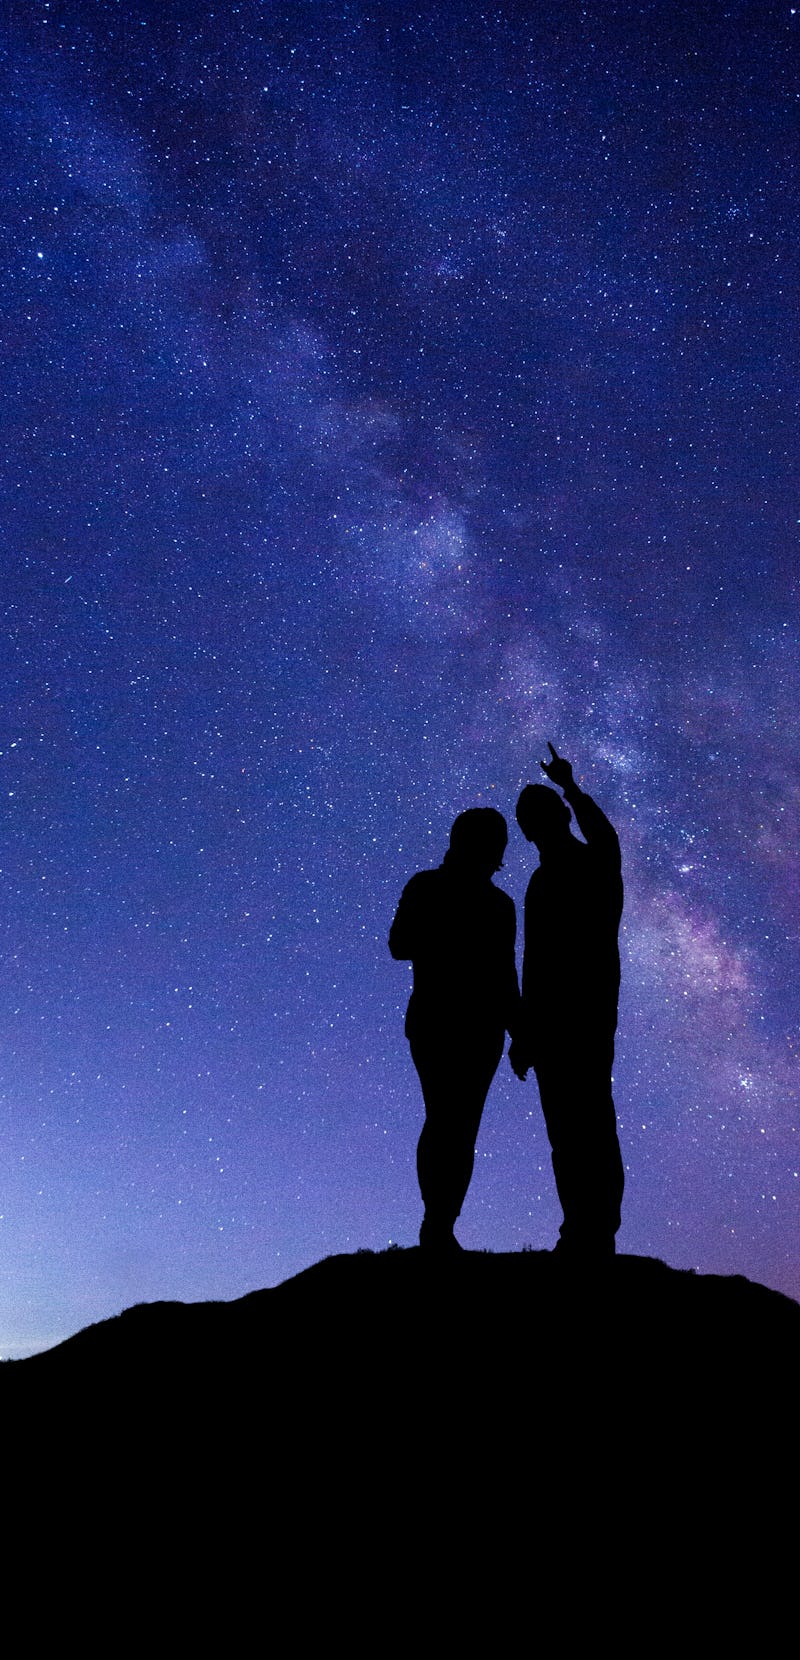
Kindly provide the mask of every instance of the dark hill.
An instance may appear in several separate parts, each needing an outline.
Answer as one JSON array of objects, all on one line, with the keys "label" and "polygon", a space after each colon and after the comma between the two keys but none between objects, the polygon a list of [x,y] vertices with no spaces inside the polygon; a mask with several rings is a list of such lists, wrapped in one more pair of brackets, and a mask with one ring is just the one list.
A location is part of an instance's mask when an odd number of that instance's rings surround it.
[{"label": "dark hill", "polygon": [[[576,1277],[546,1253],[471,1253],[437,1264],[411,1249],[329,1258],[272,1290],[258,1291],[231,1303],[141,1305],[78,1334],[47,1353],[3,1366],[0,1377],[13,1473],[58,1528],[77,1527],[93,1551],[141,1551],[143,1538],[195,1574],[198,1560],[214,1573],[225,1551],[247,1572],[268,1562],[271,1594],[295,1579],[302,1560],[304,1585],[378,1578],[400,1602],[439,1559],[459,1562],[458,1621],[464,1617],[466,1587],[506,1585],[507,1598],[518,1598],[533,1572],[539,1587],[575,1577],[585,1588],[633,1571],[639,1591],[652,1574],[665,1608],[713,1575],[715,1618],[719,1618],[717,1553],[725,1546],[728,1576],[749,1583],[764,1552],[781,1583],[785,1498],[796,1504],[800,1305],[747,1280],[674,1271],[656,1260],[622,1256],[601,1274]],[[428,1593],[442,1598],[438,1566]]]}]

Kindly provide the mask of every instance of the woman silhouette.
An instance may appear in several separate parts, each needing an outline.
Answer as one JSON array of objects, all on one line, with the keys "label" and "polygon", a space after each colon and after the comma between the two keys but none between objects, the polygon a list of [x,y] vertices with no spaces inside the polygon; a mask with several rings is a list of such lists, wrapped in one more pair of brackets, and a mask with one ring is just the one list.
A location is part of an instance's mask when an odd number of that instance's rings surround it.
[{"label": "woman silhouette", "polygon": [[453,1231],[471,1180],[476,1141],[486,1096],[503,1052],[506,1031],[515,1034],[520,1002],[515,960],[516,915],[512,899],[491,880],[501,865],[508,838],[505,818],[493,808],[472,808],[458,815],[451,829],[449,848],[440,867],[415,874],[404,888],[388,940],[392,957],[413,962],[414,981],[404,1026],[422,1089],[426,1116],[417,1151],[417,1171],[425,1211],[418,1240],[424,1249],[442,1252],[461,1250]]}]

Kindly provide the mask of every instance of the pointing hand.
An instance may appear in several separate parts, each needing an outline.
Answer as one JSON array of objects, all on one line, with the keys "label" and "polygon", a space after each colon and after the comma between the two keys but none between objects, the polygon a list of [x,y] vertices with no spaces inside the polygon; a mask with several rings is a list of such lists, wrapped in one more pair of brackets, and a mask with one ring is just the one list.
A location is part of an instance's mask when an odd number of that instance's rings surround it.
[{"label": "pointing hand", "polygon": [[573,780],[573,776],[571,763],[558,755],[552,743],[547,742],[551,755],[551,762],[540,762],[542,769],[555,785],[565,790]]}]

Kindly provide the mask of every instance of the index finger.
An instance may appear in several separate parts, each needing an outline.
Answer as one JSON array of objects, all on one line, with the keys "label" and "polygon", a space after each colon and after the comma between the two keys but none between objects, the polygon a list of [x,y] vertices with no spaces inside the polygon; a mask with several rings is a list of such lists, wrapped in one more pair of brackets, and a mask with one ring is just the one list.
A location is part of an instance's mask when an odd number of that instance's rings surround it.
[{"label": "index finger", "polygon": [[548,741],[548,748],[550,749],[551,755],[554,760],[560,758],[555,748],[552,743]]}]

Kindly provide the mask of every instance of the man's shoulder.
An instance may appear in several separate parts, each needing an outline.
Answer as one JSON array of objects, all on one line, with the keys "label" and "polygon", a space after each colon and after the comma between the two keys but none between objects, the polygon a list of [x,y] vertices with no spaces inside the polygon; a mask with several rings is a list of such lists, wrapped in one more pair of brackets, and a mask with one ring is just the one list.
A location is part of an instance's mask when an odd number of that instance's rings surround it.
[{"label": "man's shoulder", "polygon": [[527,903],[528,898],[535,898],[537,893],[542,887],[542,876],[541,865],[538,865],[532,873],[528,881],[525,898]]},{"label": "man's shoulder", "polygon": [[441,867],[437,867],[420,871],[411,876],[403,888],[403,895],[421,895],[427,889],[435,887],[441,878]]}]

